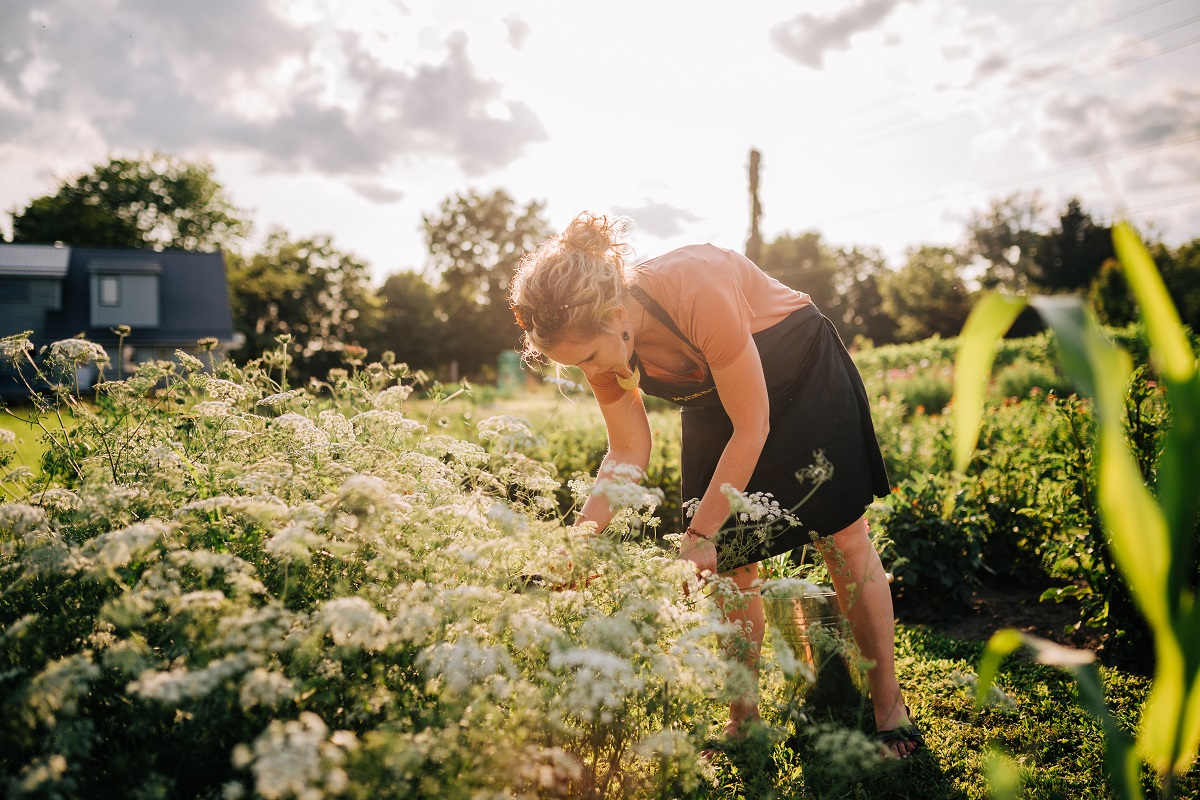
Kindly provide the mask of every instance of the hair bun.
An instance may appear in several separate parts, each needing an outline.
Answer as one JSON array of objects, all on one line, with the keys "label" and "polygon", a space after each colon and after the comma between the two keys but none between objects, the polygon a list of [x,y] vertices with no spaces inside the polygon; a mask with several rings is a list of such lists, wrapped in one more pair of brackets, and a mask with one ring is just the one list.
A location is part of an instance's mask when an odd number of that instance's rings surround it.
[{"label": "hair bun", "polygon": [[574,218],[564,231],[561,237],[562,244],[566,248],[608,260],[614,257],[620,259],[627,253],[628,247],[624,240],[627,228],[627,220],[622,217],[611,219],[606,216],[588,212],[582,212]]}]

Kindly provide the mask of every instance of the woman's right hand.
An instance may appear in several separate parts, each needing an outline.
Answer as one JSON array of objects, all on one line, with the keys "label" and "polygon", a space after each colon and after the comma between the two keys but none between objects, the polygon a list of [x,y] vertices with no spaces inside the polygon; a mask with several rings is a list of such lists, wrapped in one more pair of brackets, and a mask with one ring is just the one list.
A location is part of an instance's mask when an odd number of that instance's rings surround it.
[{"label": "woman's right hand", "polygon": [[711,539],[692,532],[686,532],[680,541],[680,557],[691,561],[695,564],[697,575],[703,578],[705,573],[716,574],[717,570],[717,556],[715,544]]}]

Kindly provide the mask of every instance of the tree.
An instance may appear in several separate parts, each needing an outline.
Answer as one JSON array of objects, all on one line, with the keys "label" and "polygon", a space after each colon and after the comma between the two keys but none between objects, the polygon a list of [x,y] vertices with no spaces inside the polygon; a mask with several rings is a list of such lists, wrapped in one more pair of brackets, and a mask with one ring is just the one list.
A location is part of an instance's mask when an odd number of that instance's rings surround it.
[{"label": "tree", "polygon": [[834,261],[817,232],[807,232],[799,235],[784,234],[763,246],[759,265],[765,272],[791,288],[808,293],[822,310],[833,308],[837,296],[834,287],[836,268]]},{"label": "tree", "polygon": [[874,344],[895,342],[897,324],[884,307],[881,285],[887,274],[885,262],[880,253],[852,247],[835,251],[832,255],[836,267],[834,289],[836,302],[826,313],[834,323],[845,342],[850,345],[860,338]]},{"label": "tree", "polygon": [[1110,227],[1099,225],[1084,211],[1078,199],[1072,199],[1060,217],[1058,225],[1046,235],[1034,259],[1035,267],[1033,281],[1047,292],[1073,292],[1086,291],[1106,261],[1115,257]]},{"label": "tree", "polygon": [[1183,322],[1191,327],[1193,331],[1200,331],[1200,237],[1190,241],[1171,251],[1161,244],[1155,245],[1151,250],[1160,269],[1170,294],[1178,309]]},{"label": "tree", "polygon": [[246,227],[207,163],[182,161],[158,152],[143,159],[112,158],[107,164],[97,164],[89,172],[63,182],[56,193],[35,199],[25,209],[12,212],[13,242],[50,243],[58,241],[77,246],[162,249],[169,247],[209,251],[230,245],[245,234]]},{"label": "tree", "polygon": [[275,337],[280,334],[292,334],[296,370],[302,376],[323,376],[328,369],[340,363],[342,351],[347,344],[358,344],[359,331],[373,328],[377,302],[369,286],[369,272],[366,263],[336,249],[328,236],[293,240],[282,229],[273,229],[261,251],[247,259],[232,257],[229,272],[231,301],[236,328],[246,336],[246,342],[239,352],[253,358],[276,347]]},{"label": "tree", "polygon": [[437,291],[421,274],[411,271],[402,271],[390,275],[378,292],[379,305],[375,329],[365,333],[363,343],[374,353],[390,350],[394,352],[398,361],[407,363],[414,368],[431,369],[444,362],[443,345],[450,333],[449,321],[439,313]]},{"label": "tree", "polygon": [[972,297],[962,278],[962,269],[968,262],[968,257],[960,251],[946,247],[924,246],[910,253],[906,265],[899,271],[889,276],[882,287],[883,306],[897,324],[897,338],[903,342],[917,341],[935,335],[949,337],[958,335],[971,309]]},{"label": "tree", "polygon": [[1045,211],[1037,194],[1022,195],[1018,193],[992,202],[987,210],[976,213],[968,224],[968,253],[980,256],[988,265],[980,282],[984,289],[1000,288],[1009,292],[1024,293],[1032,276],[1037,272],[1036,260],[1043,245],[1046,230]]},{"label": "tree", "polygon": [[437,214],[423,217],[432,270],[440,282],[439,306],[450,323],[444,351],[445,358],[455,360],[464,372],[475,373],[485,366],[494,367],[499,352],[517,347],[520,333],[508,304],[507,296],[510,282],[523,254],[533,249],[550,234],[549,226],[543,215],[544,204],[534,201],[521,208],[504,190],[497,190],[488,196],[473,191],[445,199]]},{"label": "tree", "polygon": [[1112,326],[1126,326],[1136,319],[1135,302],[1124,272],[1116,259],[1109,259],[1102,266],[1097,276],[1093,281],[1088,292],[1089,303],[1095,311],[1100,322]]}]

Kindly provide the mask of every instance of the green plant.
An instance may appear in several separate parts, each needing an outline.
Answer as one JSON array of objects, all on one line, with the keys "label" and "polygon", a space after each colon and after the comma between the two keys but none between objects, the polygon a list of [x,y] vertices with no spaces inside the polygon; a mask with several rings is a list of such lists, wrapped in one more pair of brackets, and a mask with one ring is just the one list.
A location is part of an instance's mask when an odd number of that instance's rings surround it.
[{"label": "green plant", "polygon": [[988,519],[962,502],[946,508],[946,496],[951,484],[946,476],[930,475],[912,478],[896,486],[882,504],[881,523],[892,543],[897,562],[893,569],[898,585],[906,595],[918,600],[929,598],[927,602],[940,603],[949,598],[960,603],[966,603],[985,576],[984,550],[989,524]]},{"label": "green plant", "polygon": [[[1136,749],[1109,713],[1088,655],[1079,655],[1007,630],[994,636],[980,668],[980,690],[986,690],[1002,658],[1021,644],[1032,644],[1043,660],[1069,668],[1079,681],[1082,702],[1104,723],[1107,759],[1115,794],[1123,798],[1144,797],[1137,769],[1140,755],[1159,775],[1162,796],[1172,798],[1180,775],[1192,767],[1200,742],[1200,606],[1195,601],[1196,522],[1200,499],[1193,487],[1200,467],[1200,372],[1186,332],[1147,251],[1127,223],[1118,223],[1112,230],[1118,256],[1139,305],[1152,356],[1166,386],[1173,425],[1165,435],[1162,456],[1153,492],[1139,468],[1138,454],[1126,440],[1126,395],[1133,368],[1129,354],[1110,343],[1079,298],[1044,297],[1031,301],[1056,332],[1064,371],[1096,404],[1096,470],[1100,515],[1115,565],[1126,582],[1153,635],[1156,660],[1152,690],[1141,712]],[[964,329],[956,379],[956,468],[964,470],[976,442],[993,343],[1025,304],[1022,300],[990,294],[976,308]]]}]

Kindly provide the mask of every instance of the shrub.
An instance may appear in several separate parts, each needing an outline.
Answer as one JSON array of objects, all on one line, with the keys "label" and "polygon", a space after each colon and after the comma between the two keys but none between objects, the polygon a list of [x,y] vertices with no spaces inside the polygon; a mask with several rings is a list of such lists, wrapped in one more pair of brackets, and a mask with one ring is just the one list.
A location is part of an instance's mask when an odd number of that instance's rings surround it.
[{"label": "shrub", "polygon": [[965,604],[982,581],[984,572],[983,550],[989,527],[987,519],[964,504],[956,504],[949,515],[944,514],[943,503],[950,485],[948,478],[940,475],[918,476],[898,485],[882,503],[880,521],[891,541],[896,560],[893,570],[901,591],[920,602],[939,603],[948,598]]},{"label": "shrub", "polygon": [[[559,483],[552,466],[532,456],[537,439],[519,419],[475,421],[478,439],[453,437],[429,428],[410,396],[425,384],[401,365],[365,365],[299,391],[274,380],[286,365],[278,358],[245,365],[156,362],[123,381],[102,383],[97,403],[88,403],[69,389],[46,398],[31,420],[53,438],[46,473],[3,476],[24,495],[0,509],[0,779],[9,797],[180,796],[532,796],[681,797],[697,790],[706,721],[737,683],[716,638],[729,632],[711,596],[699,592],[687,564],[631,539],[568,535],[555,508]],[[75,425],[52,429],[39,415],[64,413]],[[425,387],[443,402],[454,393],[431,384]]]}]

